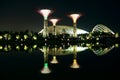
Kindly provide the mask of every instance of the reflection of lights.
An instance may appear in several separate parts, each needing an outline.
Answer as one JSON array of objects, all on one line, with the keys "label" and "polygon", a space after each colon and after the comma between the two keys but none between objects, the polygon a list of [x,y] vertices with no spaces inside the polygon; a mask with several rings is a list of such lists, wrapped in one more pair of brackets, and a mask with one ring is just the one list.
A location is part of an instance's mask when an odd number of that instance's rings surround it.
[{"label": "reflection of lights", "polygon": [[[77,52],[86,50],[87,48],[88,50],[88,47],[84,47],[78,46],[76,48]],[[70,46],[67,50],[66,48],[66,51],[70,51],[73,52],[74,48],[75,47]]]},{"label": "reflection of lights", "polygon": [[59,63],[58,62],[58,59],[57,61],[56,56],[53,56],[53,58],[50,63],[55,64]]},{"label": "reflection of lights", "polygon": [[74,59],[72,65],[70,67],[75,69],[80,68],[80,65],[78,64],[76,59]]},{"label": "reflection of lights", "polygon": [[0,40],[1,39],[4,37],[0,36]]},{"label": "reflection of lights", "polygon": [[4,48],[5,51],[8,51],[8,47],[6,45]]},{"label": "reflection of lights", "polygon": [[36,47],[37,49],[37,45],[33,45],[34,50]]},{"label": "reflection of lights", "polygon": [[99,42],[96,42],[96,45],[99,45]]},{"label": "reflection of lights", "polygon": [[115,44],[115,48],[116,46],[118,49],[119,45],[120,44]]},{"label": "reflection of lights", "polygon": [[20,50],[20,46],[16,46],[16,49],[19,50]]},{"label": "reflection of lights", "polygon": [[0,50],[4,49],[3,48],[3,46],[0,46]]},{"label": "reflection of lights", "polygon": [[115,35],[115,38],[118,38],[119,36],[119,34],[117,32]]},{"label": "reflection of lights", "polygon": [[112,47],[105,48],[93,49],[95,48],[91,49],[94,53],[95,54],[98,56],[99,56],[103,55],[107,53],[114,48],[114,46],[110,46]]},{"label": "reflection of lights", "polygon": [[46,41],[47,41],[46,37],[45,40]]},{"label": "reflection of lights", "polygon": [[48,66],[48,63],[44,63],[44,66],[42,70],[41,71],[42,74],[47,74],[51,73],[51,71]]},{"label": "reflection of lights", "polygon": [[37,40],[37,37],[35,36],[32,37],[34,38],[32,39]]},{"label": "reflection of lights", "polygon": [[11,50],[11,45],[8,45],[8,49]]},{"label": "reflection of lights", "polygon": [[99,40],[98,36],[96,39],[97,40]]},{"label": "reflection of lights", "polygon": [[20,37],[20,35],[16,35],[16,39],[19,39]]},{"label": "reflection of lights", "polygon": [[24,46],[24,50],[27,50],[28,48],[25,44]]}]

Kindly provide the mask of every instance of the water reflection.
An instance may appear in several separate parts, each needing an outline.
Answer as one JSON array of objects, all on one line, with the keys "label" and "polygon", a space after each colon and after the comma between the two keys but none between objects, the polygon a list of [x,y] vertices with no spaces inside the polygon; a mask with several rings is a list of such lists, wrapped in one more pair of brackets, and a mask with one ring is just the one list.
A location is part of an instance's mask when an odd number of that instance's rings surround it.
[{"label": "water reflection", "polygon": [[[77,50],[77,45],[74,45],[73,48],[73,62],[71,66],[70,67],[75,69],[80,68],[80,66],[77,61],[77,52],[78,48]],[[82,49],[81,47],[81,51],[84,50],[86,49]]]},{"label": "water reflection", "polygon": [[[74,56],[70,59],[72,59],[72,65],[71,63],[69,67],[73,69],[78,69],[82,66],[81,65],[78,61],[77,55],[81,53],[81,52],[89,49],[89,50],[93,51],[94,54],[98,56],[101,56],[106,54],[110,51],[116,47],[119,47],[119,44],[115,43],[117,44],[111,44],[107,45],[100,42],[95,42],[97,43],[81,43],[72,45],[71,46],[68,42],[66,46],[65,44],[59,45],[50,45],[46,43],[44,44],[46,45],[41,46],[37,44],[30,44],[32,45],[24,44],[4,44],[0,45],[0,52],[4,52],[17,51],[24,51],[30,53],[34,51],[38,50],[43,53],[44,63],[43,61],[44,65],[43,63],[42,68],[40,68],[40,73],[43,74],[48,74],[52,72],[52,71],[49,67],[50,64],[59,64],[59,59],[56,58],[59,56],[71,55]],[[50,60],[48,59],[50,55],[51,57],[52,55],[52,59]]]},{"label": "water reflection", "polygon": [[49,48],[50,47],[44,46],[43,45],[43,49],[42,47],[44,54],[44,65],[42,71],[41,69],[41,73],[46,74],[51,73],[51,70],[49,69],[48,60]]},{"label": "water reflection", "polygon": [[94,53],[95,54],[99,56],[103,55],[107,53],[113,49],[114,47],[114,45],[109,47],[103,47],[105,48],[99,47],[100,48],[95,47],[91,49]]}]

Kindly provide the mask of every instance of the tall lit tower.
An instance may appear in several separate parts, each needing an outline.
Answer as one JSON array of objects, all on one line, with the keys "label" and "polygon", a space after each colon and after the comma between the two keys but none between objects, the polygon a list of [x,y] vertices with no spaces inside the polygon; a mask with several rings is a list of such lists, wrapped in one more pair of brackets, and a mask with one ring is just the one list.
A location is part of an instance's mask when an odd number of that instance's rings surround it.
[{"label": "tall lit tower", "polygon": [[54,36],[56,36],[56,25],[59,20],[60,19],[55,18],[53,19],[48,20],[51,22],[52,22],[53,26]]},{"label": "tall lit tower", "polygon": [[48,57],[49,47],[45,46],[43,46],[44,56],[44,65],[41,71],[42,74],[47,74],[51,73],[51,70],[49,69],[48,62]]},{"label": "tall lit tower", "polygon": [[73,33],[73,37],[77,37],[77,30],[76,32],[77,24],[77,19],[82,15],[80,14],[70,14],[69,17],[72,18],[73,22],[73,28],[74,26]]},{"label": "tall lit tower", "polygon": [[74,56],[72,65],[69,67],[76,69],[80,68],[80,66],[77,62],[77,45],[74,45],[73,48],[73,56]]},{"label": "tall lit tower", "polygon": [[43,37],[48,37],[49,36],[47,28],[48,26],[48,16],[53,12],[51,10],[47,9],[42,9],[37,12],[40,13],[44,18],[44,26]]}]

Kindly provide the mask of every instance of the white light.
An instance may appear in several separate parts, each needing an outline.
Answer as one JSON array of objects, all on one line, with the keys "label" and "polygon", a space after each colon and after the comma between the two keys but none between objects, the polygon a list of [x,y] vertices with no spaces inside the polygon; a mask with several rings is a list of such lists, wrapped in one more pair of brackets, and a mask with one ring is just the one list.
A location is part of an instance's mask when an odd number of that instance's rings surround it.
[{"label": "white light", "polygon": [[81,15],[79,14],[73,14],[69,15],[70,19],[71,17],[73,21],[75,24],[77,20]]},{"label": "white light", "polygon": [[47,20],[48,15],[49,16],[51,12],[51,10],[47,9],[43,9],[39,11],[43,16],[45,20],[46,18]]},{"label": "white light", "polygon": [[59,63],[58,62],[55,55],[54,57],[53,55],[53,58],[51,62],[49,63],[55,64]]},{"label": "white light", "polygon": [[52,22],[53,26],[57,25],[55,24],[60,20],[58,19],[51,19],[48,21]]},{"label": "white light", "polygon": [[74,59],[72,65],[69,67],[76,69],[80,68],[80,65],[78,64],[76,59]]}]

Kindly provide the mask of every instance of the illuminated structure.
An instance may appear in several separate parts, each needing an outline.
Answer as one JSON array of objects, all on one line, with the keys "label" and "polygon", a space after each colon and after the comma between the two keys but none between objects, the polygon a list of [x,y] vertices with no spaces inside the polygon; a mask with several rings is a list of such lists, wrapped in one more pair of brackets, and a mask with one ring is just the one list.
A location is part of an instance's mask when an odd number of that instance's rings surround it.
[{"label": "illuminated structure", "polygon": [[[63,34],[63,33],[68,34],[71,36],[73,35],[73,27],[72,26],[58,25],[56,27],[56,35]],[[76,29],[76,33],[79,34],[88,34],[90,32],[77,28]],[[49,26],[48,29],[48,33],[50,33],[54,35],[52,32],[55,32],[53,30],[53,26]],[[43,33],[44,32],[43,28],[39,33]]]},{"label": "illuminated structure", "polygon": [[95,54],[98,56],[104,55],[105,54],[112,50],[114,47],[114,45],[106,48],[93,49],[91,49],[94,53]]},{"label": "illuminated structure", "polygon": [[97,24],[93,29],[92,32],[103,32],[107,33],[116,34],[106,26],[101,24]]},{"label": "illuminated structure", "polygon": [[77,23],[76,25],[77,19],[82,15],[78,14],[73,14],[69,15],[70,19],[71,17],[73,21],[73,28],[74,26],[73,33],[73,37],[77,37],[77,32],[76,31]]},{"label": "illuminated structure", "polygon": [[48,54],[49,48],[45,46],[43,46],[44,54],[44,65],[42,70],[41,71],[42,74],[47,74],[51,73],[51,70],[49,69],[48,62]]},{"label": "illuminated structure", "polygon": [[43,15],[42,16],[44,17],[44,26],[43,37],[45,37],[49,36],[47,29],[48,25],[48,17],[52,11],[48,9],[42,9],[37,12]]},{"label": "illuminated structure", "polygon": [[77,45],[74,45],[73,48],[73,56],[74,56],[72,65],[70,67],[75,69],[80,68],[80,66],[77,62],[77,52],[76,48],[77,50]]},{"label": "illuminated structure", "polygon": [[53,58],[50,62],[50,63],[55,64],[59,63],[58,62],[57,58],[56,57],[57,48],[56,47],[52,49],[54,49],[53,56]]},{"label": "illuminated structure", "polygon": [[48,20],[51,22],[52,22],[53,25],[53,29],[54,33],[53,33],[56,37],[56,23],[60,20],[56,18],[53,19]]}]

